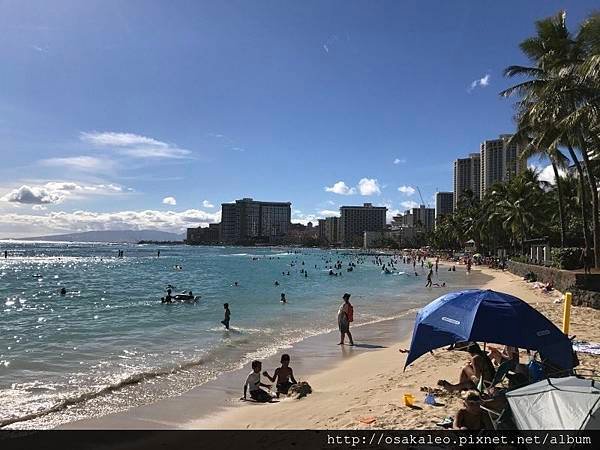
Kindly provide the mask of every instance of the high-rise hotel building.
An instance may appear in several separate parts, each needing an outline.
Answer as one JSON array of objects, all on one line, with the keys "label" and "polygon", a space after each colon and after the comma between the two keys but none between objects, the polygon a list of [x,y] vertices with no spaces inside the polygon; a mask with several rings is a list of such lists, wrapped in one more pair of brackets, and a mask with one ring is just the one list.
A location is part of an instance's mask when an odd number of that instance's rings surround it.
[{"label": "high-rise hotel building", "polygon": [[500,135],[498,139],[484,141],[480,145],[481,171],[480,194],[480,198],[483,197],[487,189],[497,182],[506,182],[526,169],[527,165],[527,160],[519,158],[523,150],[516,144],[509,145],[509,141],[512,135],[508,134]]},{"label": "high-rise hotel building", "polygon": [[508,144],[512,134],[503,134],[497,139],[483,141],[480,145],[480,152],[470,154],[468,158],[461,158],[454,161],[454,210],[464,192],[467,189],[473,192],[475,198],[481,199],[493,184],[499,182],[506,182],[526,169],[527,161],[521,159],[522,149],[518,144]]},{"label": "high-rise hotel building", "polygon": [[340,207],[339,231],[339,237],[344,245],[349,246],[356,244],[361,245],[363,240],[364,231],[384,231],[386,224],[386,219],[387,207],[376,207],[369,203],[364,203],[363,206],[344,206]]},{"label": "high-rise hotel building", "polygon": [[229,244],[238,243],[274,242],[287,235],[291,220],[291,202],[272,202],[256,201],[250,198],[245,198],[231,203],[222,203],[221,234],[222,241]]},{"label": "high-rise hotel building", "polygon": [[454,196],[453,192],[436,192],[435,197],[435,218],[437,222],[442,216],[452,213],[454,208]]},{"label": "high-rise hotel building", "polygon": [[472,191],[475,197],[479,199],[480,193],[480,163],[481,161],[479,153],[471,153],[468,158],[460,158],[454,161],[454,178],[453,182],[454,186],[453,193],[453,201],[454,209],[456,209],[461,197],[466,190]]}]

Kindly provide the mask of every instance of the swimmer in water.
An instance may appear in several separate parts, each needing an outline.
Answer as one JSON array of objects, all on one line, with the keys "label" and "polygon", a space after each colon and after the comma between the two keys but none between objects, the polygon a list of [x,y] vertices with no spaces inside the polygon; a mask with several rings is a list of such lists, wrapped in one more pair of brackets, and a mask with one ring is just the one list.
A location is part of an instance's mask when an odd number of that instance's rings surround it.
[{"label": "swimmer in water", "polygon": [[64,287],[62,287],[60,291],[60,295],[63,296],[65,296],[67,291],[66,292],[66,288]]},{"label": "swimmer in water", "polygon": [[280,302],[283,303],[287,303],[286,296],[285,298],[285,293],[282,293],[281,296]]},{"label": "swimmer in water", "polygon": [[275,281],[274,284],[275,286],[279,286],[279,282],[277,281]]}]

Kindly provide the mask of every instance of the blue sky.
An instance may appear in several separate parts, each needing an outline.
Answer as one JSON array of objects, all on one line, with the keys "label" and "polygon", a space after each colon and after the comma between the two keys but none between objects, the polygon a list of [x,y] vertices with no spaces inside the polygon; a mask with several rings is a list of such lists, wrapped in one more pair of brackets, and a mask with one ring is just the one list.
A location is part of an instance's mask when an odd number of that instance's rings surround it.
[{"label": "blue sky", "polygon": [[593,2],[451,1],[127,1],[0,1],[0,141],[0,237],[95,229],[154,228],[173,231],[219,219],[219,203],[247,196],[265,200],[292,201],[294,221],[305,221],[333,213],[343,204],[375,203],[388,206],[393,213],[419,201],[416,186],[431,205],[435,190],[452,190],[452,160],[477,150],[480,142],[513,130],[513,101],[500,98],[497,93],[511,83],[501,75],[507,65],[525,62],[517,44],[534,31],[534,21],[566,8],[572,30],[598,4]]}]

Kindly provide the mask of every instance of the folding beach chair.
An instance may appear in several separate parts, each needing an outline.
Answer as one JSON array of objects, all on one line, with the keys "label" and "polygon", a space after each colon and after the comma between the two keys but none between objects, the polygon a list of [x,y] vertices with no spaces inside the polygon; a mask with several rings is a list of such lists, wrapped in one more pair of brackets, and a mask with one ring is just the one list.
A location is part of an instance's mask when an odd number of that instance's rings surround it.
[{"label": "folding beach chair", "polygon": [[480,409],[481,409],[488,413],[491,422],[494,430],[511,429],[510,425],[507,424],[510,422],[509,418],[510,408],[507,406],[499,410],[497,410],[480,405]]},{"label": "folding beach chair", "polygon": [[487,382],[481,379],[481,382],[485,388],[490,389],[488,388],[494,387],[503,382],[506,377],[510,371],[514,367],[514,363],[511,361],[504,361],[499,365],[497,369],[494,377],[491,382]]}]

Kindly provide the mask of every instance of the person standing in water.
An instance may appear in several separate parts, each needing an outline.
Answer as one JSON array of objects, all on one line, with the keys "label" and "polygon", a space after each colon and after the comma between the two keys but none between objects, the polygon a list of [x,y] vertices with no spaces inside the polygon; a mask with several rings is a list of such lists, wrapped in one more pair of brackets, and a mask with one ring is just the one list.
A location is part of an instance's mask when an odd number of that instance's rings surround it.
[{"label": "person standing in water", "polygon": [[8,253],[6,249],[4,252],[4,258],[7,259]]},{"label": "person standing in water", "polygon": [[431,287],[432,285],[432,277],[433,271],[434,270],[430,269],[427,276],[427,281],[425,287]]},{"label": "person standing in water", "polygon": [[280,302],[283,303],[287,303],[287,300],[285,296],[285,293],[281,293],[281,295]]},{"label": "person standing in water", "polygon": [[160,250],[158,250],[157,253],[157,257],[160,257]]},{"label": "person standing in water", "polygon": [[348,335],[349,340],[352,347],[354,344],[353,339],[349,328],[350,324],[353,320],[353,306],[349,303],[350,296],[349,292],[343,295],[343,302],[338,311],[338,324],[341,336],[340,341],[337,345],[344,345],[345,335]]},{"label": "person standing in water", "polygon": [[220,322],[225,326],[225,327],[228,331],[230,329],[229,325],[230,319],[231,314],[229,308],[229,304],[225,302],[223,306],[225,311],[224,320]]}]

